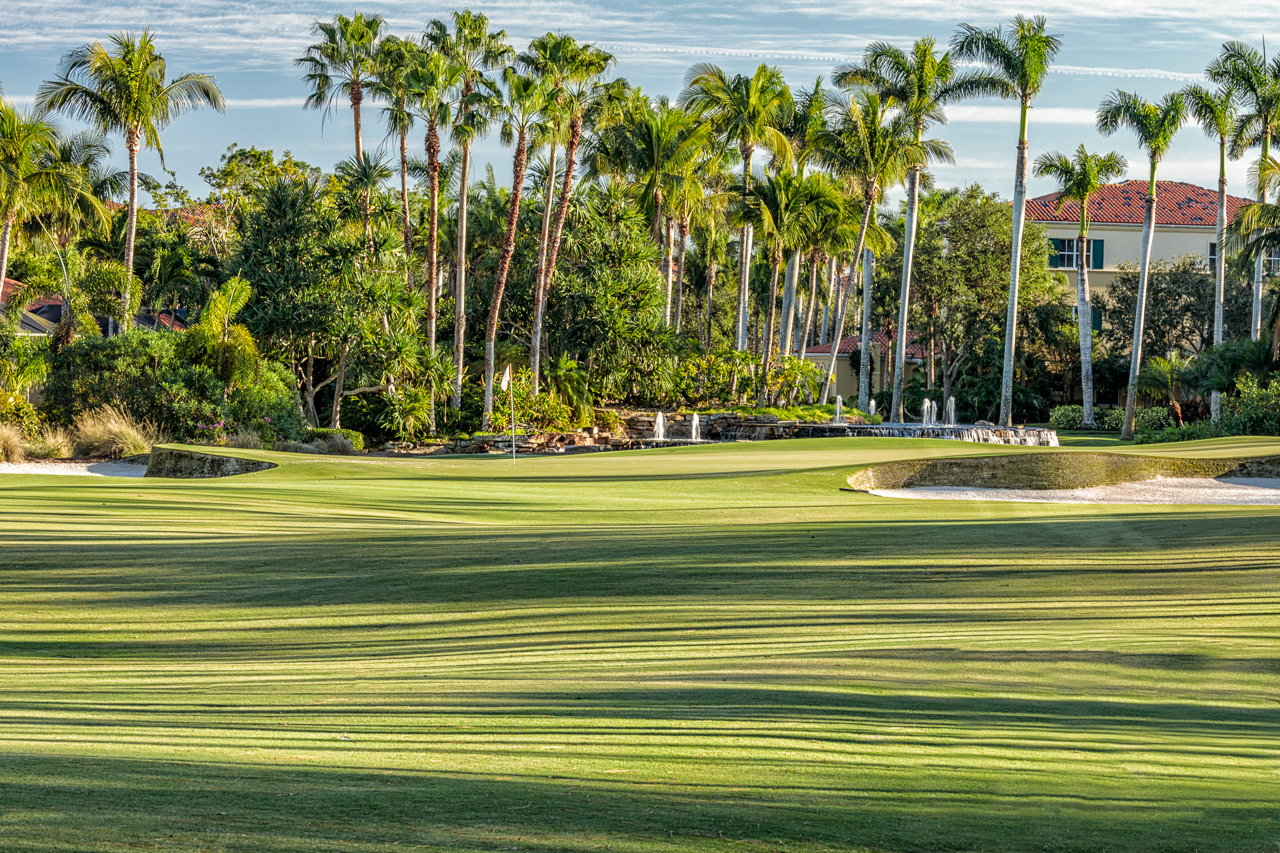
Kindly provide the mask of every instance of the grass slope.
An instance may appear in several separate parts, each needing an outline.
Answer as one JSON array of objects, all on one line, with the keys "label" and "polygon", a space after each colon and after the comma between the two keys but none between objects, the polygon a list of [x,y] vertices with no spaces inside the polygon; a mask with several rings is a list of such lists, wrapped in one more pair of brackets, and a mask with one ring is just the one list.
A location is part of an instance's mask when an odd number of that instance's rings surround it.
[{"label": "grass slope", "polygon": [[[4,476],[0,584],[0,850],[361,851],[415,848],[662,851],[1274,851],[1280,840],[1280,557],[1275,508],[1061,505],[886,500],[837,490],[858,466],[897,459],[1030,451],[933,441],[821,439],[553,458],[329,459],[254,453],[281,468],[217,482]],[[1132,451],[1207,458],[1280,453],[1278,441],[1236,439]]]}]

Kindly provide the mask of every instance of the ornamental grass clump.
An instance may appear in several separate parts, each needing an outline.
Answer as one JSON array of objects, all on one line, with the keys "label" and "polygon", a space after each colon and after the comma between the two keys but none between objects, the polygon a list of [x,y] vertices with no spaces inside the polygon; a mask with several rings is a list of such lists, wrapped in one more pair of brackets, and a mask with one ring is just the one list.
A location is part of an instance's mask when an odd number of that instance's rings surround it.
[{"label": "ornamental grass clump", "polygon": [[0,461],[13,464],[21,463],[25,460],[24,437],[21,428],[14,424],[8,423],[0,423]]},{"label": "ornamental grass clump", "polygon": [[46,426],[31,440],[26,445],[27,454],[32,457],[46,459],[60,459],[72,456],[74,449],[74,440],[72,434],[63,427],[55,426]]},{"label": "ornamental grass clump", "polygon": [[154,425],[149,422],[136,420],[125,412],[110,405],[105,405],[81,415],[76,419],[74,427],[76,455],[103,457],[125,457],[149,453],[153,445],[161,442],[162,438]]}]

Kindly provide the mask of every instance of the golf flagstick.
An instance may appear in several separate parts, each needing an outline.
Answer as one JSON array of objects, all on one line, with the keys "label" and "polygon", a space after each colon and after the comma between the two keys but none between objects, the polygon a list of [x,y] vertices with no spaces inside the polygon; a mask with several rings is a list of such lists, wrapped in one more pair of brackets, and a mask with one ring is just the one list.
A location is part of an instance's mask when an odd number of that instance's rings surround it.
[{"label": "golf flagstick", "polygon": [[514,415],[514,390],[511,386],[512,373],[511,372],[511,366],[508,364],[501,379],[501,389],[509,393],[511,417],[512,452],[514,465],[516,458],[515,420]]}]

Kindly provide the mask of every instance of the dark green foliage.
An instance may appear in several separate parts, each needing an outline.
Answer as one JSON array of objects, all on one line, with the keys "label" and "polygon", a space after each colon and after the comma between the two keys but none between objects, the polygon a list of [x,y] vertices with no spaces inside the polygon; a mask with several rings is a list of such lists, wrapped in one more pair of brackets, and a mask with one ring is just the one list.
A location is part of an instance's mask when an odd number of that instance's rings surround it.
[{"label": "dark green foliage", "polygon": [[34,437],[39,429],[39,417],[37,411],[23,395],[0,392],[0,424],[11,424],[18,427],[26,437]]},{"label": "dark green foliage", "polygon": [[180,335],[135,330],[112,338],[96,337],[78,339],[50,357],[50,372],[44,386],[40,410],[50,422],[69,426],[79,414],[109,403],[123,408],[134,418],[149,421],[176,439],[208,437],[208,426],[217,425],[220,430],[238,424],[273,435],[295,437],[303,435],[298,401],[286,368],[268,364],[224,400],[224,386],[210,369],[179,357]]},{"label": "dark green foliage", "polygon": [[121,406],[135,418],[152,422],[162,430],[178,438],[192,436],[196,424],[216,422],[221,419],[222,384],[209,369],[179,360],[175,351],[180,336],[135,330],[111,338],[91,337],[78,339],[50,356],[50,371],[42,392],[41,411],[50,422],[69,426],[79,414],[106,404]]},{"label": "dark green foliage", "polygon": [[365,447],[365,437],[361,432],[350,429],[314,428],[306,431],[307,439],[327,439],[336,436],[344,437],[350,441],[354,449],[358,451],[363,451]]}]

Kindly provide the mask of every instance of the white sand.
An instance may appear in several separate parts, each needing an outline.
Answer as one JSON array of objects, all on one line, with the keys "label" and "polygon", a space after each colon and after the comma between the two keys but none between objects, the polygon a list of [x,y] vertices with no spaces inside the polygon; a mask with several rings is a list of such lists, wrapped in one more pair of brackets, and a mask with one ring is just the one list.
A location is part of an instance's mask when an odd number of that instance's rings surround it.
[{"label": "white sand", "polygon": [[116,477],[143,477],[148,465],[119,461],[96,461],[86,462],[38,460],[32,460],[17,464],[0,463],[0,474],[29,474]]},{"label": "white sand", "polygon": [[877,490],[870,493],[884,497],[919,499],[1057,503],[1272,505],[1280,505],[1280,479],[1257,478],[1243,479],[1192,479],[1167,478],[1116,485],[1062,490],[994,489],[954,487],[927,487],[903,489]]}]

